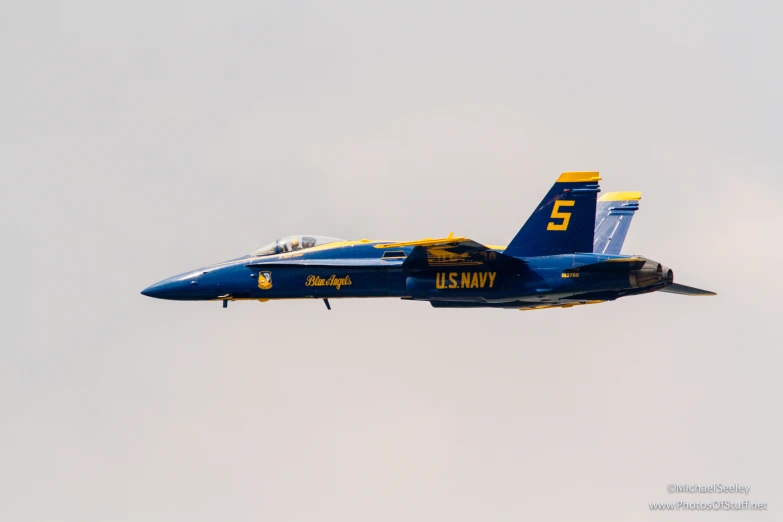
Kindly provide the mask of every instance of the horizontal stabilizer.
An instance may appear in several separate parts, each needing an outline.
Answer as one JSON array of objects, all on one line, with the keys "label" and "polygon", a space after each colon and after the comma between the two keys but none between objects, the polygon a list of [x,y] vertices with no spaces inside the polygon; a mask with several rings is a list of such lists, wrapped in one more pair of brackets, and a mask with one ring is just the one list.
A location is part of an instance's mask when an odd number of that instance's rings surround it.
[{"label": "horizontal stabilizer", "polygon": [[718,295],[714,292],[704,290],[675,283],[667,286],[659,290],[661,292],[671,293],[676,294],[694,296],[711,296]]}]

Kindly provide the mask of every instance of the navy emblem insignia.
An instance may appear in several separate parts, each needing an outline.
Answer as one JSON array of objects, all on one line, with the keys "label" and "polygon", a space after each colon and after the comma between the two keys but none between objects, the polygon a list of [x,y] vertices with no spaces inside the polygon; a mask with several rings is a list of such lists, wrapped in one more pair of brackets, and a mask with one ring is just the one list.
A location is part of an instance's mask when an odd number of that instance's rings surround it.
[{"label": "navy emblem insignia", "polygon": [[272,273],[268,271],[264,272],[260,272],[258,279],[258,287],[263,290],[267,290],[272,288]]}]

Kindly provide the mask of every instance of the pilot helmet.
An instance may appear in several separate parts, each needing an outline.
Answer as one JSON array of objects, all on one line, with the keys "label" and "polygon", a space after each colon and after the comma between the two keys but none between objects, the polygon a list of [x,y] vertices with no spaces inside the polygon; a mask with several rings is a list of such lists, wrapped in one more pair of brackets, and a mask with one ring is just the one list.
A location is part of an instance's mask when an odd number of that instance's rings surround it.
[{"label": "pilot helmet", "polygon": [[299,248],[299,240],[296,238],[292,238],[291,241],[292,250],[295,250]]}]

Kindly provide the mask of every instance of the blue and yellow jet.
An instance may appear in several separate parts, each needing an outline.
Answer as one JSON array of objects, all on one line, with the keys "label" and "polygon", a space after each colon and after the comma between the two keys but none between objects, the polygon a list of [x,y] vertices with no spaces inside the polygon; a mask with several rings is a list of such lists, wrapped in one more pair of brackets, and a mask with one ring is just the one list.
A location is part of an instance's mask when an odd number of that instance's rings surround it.
[{"label": "blue and yellow jet", "polygon": [[638,192],[609,193],[598,199],[600,177],[597,172],[564,172],[507,247],[487,246],[467,238],[451,235],[443,238],[401,242],[362,240],[350,241],[327,237],[303,235],[282,238],[242,257],[168,278],[143,290],[142,295],[171,300],[217,300],[226,305],[233,300],[322,299],[330,310],[329,298],[397,297],[406,300],[427,301],[435,308],[458,308],[479,307],[527,310],[601,303],[622,297],[659,291],[692,296],[716,295],[711,292],[674,283],[673,271],[656,261],[637,255],[621,255],[620,250],[641,196]]}]

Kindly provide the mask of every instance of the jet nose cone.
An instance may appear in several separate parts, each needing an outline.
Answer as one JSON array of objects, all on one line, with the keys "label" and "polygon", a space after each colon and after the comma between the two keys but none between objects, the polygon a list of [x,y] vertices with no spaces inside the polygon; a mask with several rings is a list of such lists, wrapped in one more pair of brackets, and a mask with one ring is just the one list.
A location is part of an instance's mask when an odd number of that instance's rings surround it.
[{"label": "jet nose cone", "polygon": [[192,291],[190,287],[196,285],[196,283],[191,284],[190,278],[179,275],[163,280],[144,289],[141,293],[146,296],[160,299],[181,300],[191,298]]},{"label": "jet nose cone", "polygon": [[154,284],[149,286],[140,292],[142,295],[155,298],[166,298],[166,295],[170,293],[171,289],[171,284],[166,280]]},{"label": "jet nose cone", "polygon": [[146,296],[160,299],[175,300],[196,300],[211,299],[221,294],[217,293],[219,284],[214,284],[203,277],[210,271],[202,270],[193,271],[168,278],[152,285],[142,290],[141,294]]}]

